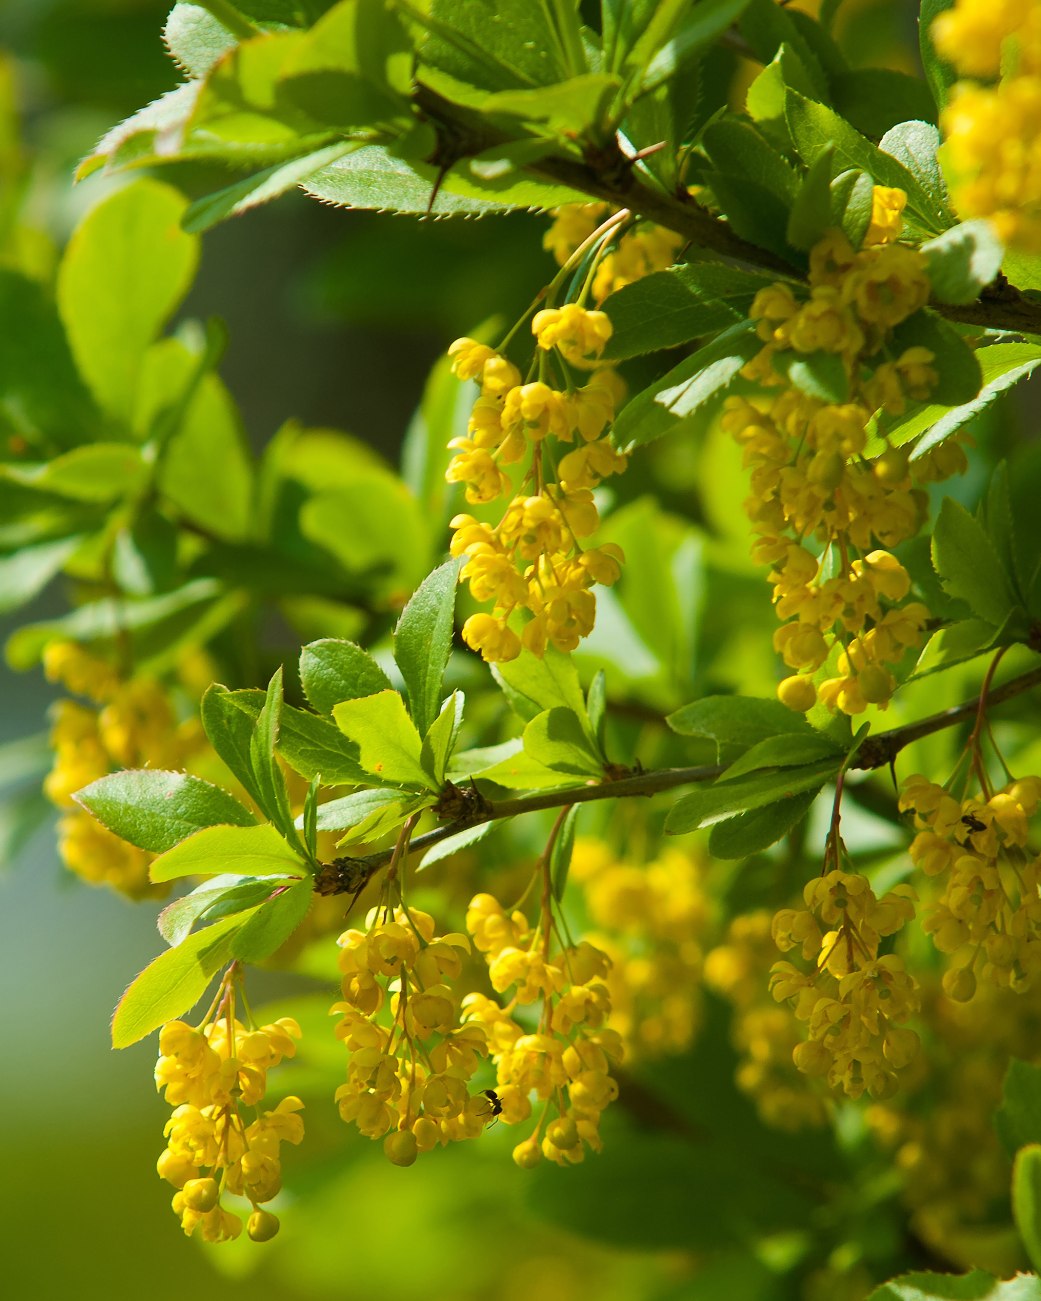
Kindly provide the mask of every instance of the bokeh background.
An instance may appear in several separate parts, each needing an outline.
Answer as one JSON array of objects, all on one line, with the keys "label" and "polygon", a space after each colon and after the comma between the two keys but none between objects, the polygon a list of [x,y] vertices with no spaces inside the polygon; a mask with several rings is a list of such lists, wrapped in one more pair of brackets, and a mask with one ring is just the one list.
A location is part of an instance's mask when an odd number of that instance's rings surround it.
[{"label": "bokeh background", "polygon": [[[453,1152],[405,1173],[359,1142],[341,1141],[342,1197],[308,1214],[305,1179],[282,1236],[306,1241],[306,1250],[207,1249],[182,1237],[168,1207],[168,1191],[152,1173],[166,1111],[152,1088],[153,1042],[116,1054],[108,1047],[108,1017],[125,983],[158,951],[153,910],[74,883],[59,867],[49,826],[13,851],[0,825],[0,1024],[4,1049],[0,1081],[0,1243],[5,1296],[41,1298],[251,1298],[256,1301],[380,1296],[382,1301],[589,1296],[626,1299],[641,1295],[687,1295],[669,1253],[613,1249],[554,1231],[530,1213],[525,1176],[508,1162],[509,1135],[489,1133],[485,1159],[455,1174]],[[453,338],[493,316],[516,317],[545,278],[541,220],[524,215],[481,221],[423,222],[329,209],[291,196],[208,233],[198,278],[183,315],[224,318],[232,340],[221,373],[241,406],[250,438],[259,449],[288,417],[350,431],[393,461],[431,364]],[[0,150],[24,151],[27,213],[41,236],[41,257],[60,249],[81,214],[114,182],[98,177],[74,188],[74,165],[116,121],[177,83],[178,75],[161,45],[164,0],[0,0],[1,95],[14,96],[21,139],[0,133]],[[856,2],[846,7],[845,42],[865,64],[884,58],[913,67],[911,5]],[[0,667],[0,742],[41,733],[51,692],[38,673],[16,676]],[[731,1271],[725,1280],[699,1279],[698,1298],[733,1297],[739,1282]],[[190,193],[204,191],[208,178],[180,169],[166,174]],[[625,1188],[624,1196],[660,1198],[666,1213],[669,1189],[647,1185]],[[20,614],[19,623],[51,612],[61,595]],[[340,1122],[308,1115],[312,1134]]]}]

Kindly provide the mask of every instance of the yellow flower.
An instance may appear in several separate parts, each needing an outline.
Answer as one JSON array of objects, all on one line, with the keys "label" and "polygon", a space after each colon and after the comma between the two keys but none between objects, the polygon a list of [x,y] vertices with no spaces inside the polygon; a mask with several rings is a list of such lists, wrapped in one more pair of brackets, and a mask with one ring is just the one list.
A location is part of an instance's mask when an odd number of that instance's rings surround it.
[{"label": "yellow flower", "polygon": [[898,239],[902,228],[902,214],[908,198],[902,189],[875,185],[872,192],[872,212],[869,226],[863,241],[865,247],[890,243]]}]

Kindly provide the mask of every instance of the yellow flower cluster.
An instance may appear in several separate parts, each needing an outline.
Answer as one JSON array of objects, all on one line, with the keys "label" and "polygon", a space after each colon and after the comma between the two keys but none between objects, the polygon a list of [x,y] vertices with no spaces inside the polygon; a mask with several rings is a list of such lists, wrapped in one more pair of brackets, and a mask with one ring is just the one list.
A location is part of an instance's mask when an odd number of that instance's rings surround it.
[{"label": "yellow flower cluster", "polygon": [[733,918],[721,944],[707,952],[704,966],[705,984],[732,1004],[731,1039],[741,1058],[735,1077],[739,1088],[752,1098],[765,1123],[789,1131],[824,1124],[828,1116],[825,1101],[794,1068],[793,1055],[802,1038],[792,1017],[769,996],[764,976],[777,954],[772,935],[772,916],[766,909],[761,909]]},{"label": "yellow flower cluster", "polygon": [[922,923],[938,949],[949,956],[950,965],[942,982],[948,996],[961,1002],[971,999],[977,990],[977,966],[985,981],[1020,992],[1033,988],[1041,967],[1041,857],[1030,846],[1030,822],[1041,803],[1041,778],[1033,776],[1009,783],[1002,791],[959,799],[921,775],[913,775],[901,785],[900,809],[913,811],[918,832],[909,850],[914,864],[940,884],[939,897],[928,907]]},{"label": "yellow flower cluster", "polygon": [[878,955],[881,938],[895,934],[914,914],[914,892],[907,886],[899,886],[877,899],[866,877],[836,869],[807,884],[804,891],[805,910],[785,909],[776,914],[773,924],[774,941],[783,952],[798,949],[811,970],[806,973],[788,961],[774,964],[769,985],[776,1001],[789,1001],[797,1019],[807,1025],[808,1038],[793,1051],[795,1065],[806,1074],[826,1077],[829,1085],[856,1099],[866,1090],[875,1098],[891,1096],[897,1086],[896,1072],[910,1064],[918,1050],[918,1035],[903,1024],[919,1010],[918,986],[897,954]]},{"label": "yellow flower cluster", "polygon": [[704,889],[702,864],[690,853],[668,849],[647,864],[620,860],[603,840],[580,837],[574,844],[569,880],[582,888],[594,932],[587,937],[612,960],[605,979],[612,1008],[607,1024],[621,1035],[628,1057],[652,1057],[685,1051],[693,1041],[701,1021],[702,942],[709,916],[709,903]]},{"label": "yellow flower cluster", "polygon": [[[566,653],[594,628],[596,602],[592,586],[613,584],[620,576],[623,557],[618,546],[585,547],[581,544],[600,526],[592,491],[606,477],[623,471],[627,458],[613,447],[605,433],[619,399],[619,382],[613,370],[597,362],[612,329],[607,316],[572,303],[538,312],[531,323],[539,353],[539,378],[524,384],[518,368],[492,349],[469,339],[459,339],[449,348],[453,371],[461,380],[474,379],[480,387],[466,437],[453,440],[447,480],[466,484],[467,501],[482,505],[508,495],[504,512],[494,526],[465,513],[453,517],[452,555],[467,557],[461,573],[477,601],[493,603],[493,612],[472,615],[463,626],[463,638],[489,662],[515,659],[523,646],[540,657],[549,643]],[[525,467],[518,490],[502,467],[520,463]],[[518,610],[530,615],[519,636],[509,621]],[[563,388],[549,384],[551,358],[563,377]],[[575,383],[575,371],[593,371],[585,385]]]},{"label": "yellow flower cluster", "polygon": [[[673,264],[685,242],[682,237],[653,223],[642,222],[623,233],[598,260],[591,284],[591,295],[598,305],[611,293],[653,272],[666,269]],[[552,210],[553,222],[543,238],[543,246],[551,253],[562,267],[579,247],[592,236],[600,224],[611,215],[612,209],[605,203],[568,205]]]},{"label": "yellow flower cluster", "polygon": [[[770,576],[778,618],[785,621],[775,634],[774,645],[794,674],[780,684],[778,695],[791,709],[808,710],[818,697],[831,709],[855,715],[871,704],[885,706],[897,684],[891,668],[920,642],[928,611],[919,601],[901,605],[910,592],[910,577],[889,549],[918,531],[925,511],[924,493],[913,487],[907,449],[890,447],[871,463],[864,458],[868,423],[876,409],[899,415],[908,401],[926,399],[936,379],[929,350],[915,345],[889,361],[891,331],[926,303],[930,290],[922,254],[899,244],[881,244],[855,252],[841,232],[832,231],[810,253],[809,298],[799,298],[793,286],[777,284],[757,294],[750,313],[764,346],[742,372],[762,388],[757,397],[732,396],[726,400],[722,424],[744,447],[744,464],[751,468],[751,494],[744,505],[757,535],[753,556],[773,567]],[[849,400],[837,403],[810,396],[785,379],[787,368],[809,354],[833,358],[845,378]],[[914,465],[920,478],[939,476],[963,467],[962,450],[943,443],[923,466]],[[838,643],[837,673],[816,687],[812,678]],[[883,194],[877,219],[880,231],[898,206]]]},{"label": "yellow flower cluster", "polygon": [[151,856],[117,837],[75,804],[72,794],[97,779],[123,767],[181,768],[205,742],[196,720],[178,725],[166,690],[156,680],[142,676],[123,680],[110,664],[73,643],[56,641],[44,651],[44,668],[49,679],[92,701],[90,706],[63,698],[54,705],[51,741],[55,754],[53,765],[43,784],[46,795],[63,812],[58,825],[59,852],[65,865],[89,884],[105,884],[135,899],[155,891],[147,879]]},{"label": "yellow flower cluster", "polygon": [[471,950],[468,938],[458,932],[436,937],[434,918],[416,909],[378,907],[369,912],[365,930],[350,929],[339,938],[343,1000],[331,1009],[342,1017],[335,1031],[348,1050],[347,1080],[335,1094],[341,1117],[370,1139],[384,1139],[384,1154],[396,1165],[407,1166],[437,1145],[479,1136],[493,1113],[487,1096],[470,1094],[469,1082],[489,1049],[482,1026],[460,1023],[458,995],[450,983],[460,975],[463,955]]},{"label": "yellow flower cluster", "polygon": [[964,77],[977,80],[959,82],[940,118],[946,140],[942,154],[951,182],[954,203],[962,217],[987,217],[1005,243],[1028,252],[1041,252],[1041,9],[1035,0],[956,0],[954,6],[935,18],[930,32],[938,52]]},{"label": "yellow flower cluster", "polygon": [[285,1142],[299,1144],[303,1138],[302,1103],[295,1095],[284,1098],[273,1109],[259,1110],[267,1088],[267,1071],[295,1053],[301,1027],[289,1017],[258,1027],[245,1026],[236,1017],[232,975],[227,976],[215,1006],[217,1016],[196,1029],[180,1021],[167,1022],[160,1031],[160,1054],[155,1073],[157,1087],[175,1109],[165,1128],[168,1143],[157,1164],[158,1173],[178,1190],[171,1201],[187,1236],[198,1231],[205,1241],[220,1242],[236,1238],[243,1228],[240,1216],[221,1205],[225,1193],[246,1198],[253,1206],[246,1229],[253,1241],[267,1241],[279,1231],[278,1217],[261,1207],[275,1197],[281,1186],[280,1146]]},{"label": "yellow flower cluster", "polygon": [[[467,913],[467,928],[487,963],[492,988],[501,995],[513,990],[505,1006],[481,993],[472,993],[463,1000],[466,1023],[483,1031],[498,1075],[495,1092],[504,1124],[522,1124],[532,1115],[532,1094],[543,1104],[533,1134],[514,1148],[513,1159],[522,1168],[535,1167],[544,1157],[561,1165],[582,1162],[586,1148],[601,1151],[599,1128],[602,1111],[619,1093],[609,1068],[623,1057],[622,1037],[606,1025],[612,1009],[606,981],[611,963],[606,954],[586,940],[552,952],[554,924],[545,900],[538,925],[533,928],[522,911],[507,913],[495,897],[484,893],[474,896]],[[533,1029],[525,1009],[537,1004],[541,1009]]]}]

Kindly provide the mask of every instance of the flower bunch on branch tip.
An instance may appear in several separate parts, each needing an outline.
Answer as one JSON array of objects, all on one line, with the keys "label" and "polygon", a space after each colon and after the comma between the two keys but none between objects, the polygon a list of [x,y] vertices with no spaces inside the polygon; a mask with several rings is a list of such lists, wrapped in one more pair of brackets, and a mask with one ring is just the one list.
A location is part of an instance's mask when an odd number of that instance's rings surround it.
[{"label": "flower bunch on branch tip", "polygon": [[[949,441],[912,464],[907,449],[889,446],[867,460],[868,425],[877,410],[900,415],[909,401],[925,400],[936,381],[932,354],[920,345],[894,351],[891,331],[925,304],[930,290],[921,253],[890,241],[899,230],[900,192],[884,191],[875,208],[876,242],[856,253],[840,231],[829,232],[810,252],[809,296],[780,283],[757,293],[750,314],[763,347],[741,372],[759,392],[727,398],[721,423],[743,447],[752,490],[744,506],[757,536],[752,555],[769,566],[777,615],[783,621],[774,638],[775,647],[793,673],[780,684],[778,695],[789,707],[804,712],[820,698],[830,709],[856,715],[872,704],[885,707],[897,684],[893,669],[909,649],[919,646],[929,612],[921,602],[909,601],[910,577],[890,549],[919,531],[927,504],[919,483],[964,469],[964,453]],[[811,354],[835,357],[844,377],[848,400],[832,403],[808,394],[788,379],[790,365]],[[817,685],[813,677],[835,650],[835,675]]]},{"label": "flower bunch on branch tip", "polygon": [[279,1219],[263,1207],[281,1190],[281,1143],[299,1144],[303,1139],[302,1101],[293,1095],[282,1099],[274,1108],[262,1110],[269,1070],[294,1055],[301,1030],[295,1019],[284,1017],[268,1025],[255,1026],[249,1013],[245,1024],[236,1015],[238,973],[233,966],[225,976],[209,1014],[197,1028],[180,1021],[167,1022],[160,1031],[159,1058],[155,1072],[156,1084],[175,1108],[165,1130],[167,1145],[157,1164],[158,1174],[177,1189],[172,1204],[188,1236],[198,1232],[205,1241],[220,1242],[240,1236],[242,1218],[222,1204],[226,1194],[248,1199],[253,1208],[247,1223],[247,1234],[255,1241],[267,1241],[279,1231]]}]

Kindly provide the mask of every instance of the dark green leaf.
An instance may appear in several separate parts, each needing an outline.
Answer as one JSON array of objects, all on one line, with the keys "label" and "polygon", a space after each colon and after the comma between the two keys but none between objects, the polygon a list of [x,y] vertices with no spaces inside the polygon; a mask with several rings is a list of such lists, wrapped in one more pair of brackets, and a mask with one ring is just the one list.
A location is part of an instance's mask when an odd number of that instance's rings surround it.
[{"label": "dark green leaf", "polygon": [[798,172],[751,122],[727,115],[711,122],[702,133],[701,142],[715,169],[723,174],[746,178],[763,187],[787,208],[791,206],[800,188],[800,177]]},{"label": "dark green leaf", "polygon": [[816,792],[837,774],[842,758],[837,756],[832,760],[824,760],[811,764],[770,773],[762,773],[704,786],[681,799],[669,812],[665,826],[667,834],[683,834],[732,816],[788,800],[809,791]]},{"label": "dark green leaf", "polygon": [[455,597],[459,566],[459,560],[451,560],[435,569],[416,590],[403,610],[394,632],[394,656],[406,685],[412,717],[419,734],[425,734],[438,714],[443,697],[442,683],[451,649],[454,620]]},{"label": "dark green leaf", "polygon": [[849,400],[849,381],[842,358],[839,354],[821,351],[802,353],[784,351],[773,358],[774,369],[783,374],[791,385],[810,396],[829,403],[842,403]]},{"label": "dark green leaf", "polygon": [[709,852],[714,858],[729,859],[745,858],[765,850],[785,836],[808,812],[819,792],[812,789],[789,799],[738,815],[712,826],[708,843]]},{"label": "dark green leaf", "polygon": [[710,343],[680,363],[659,380],[629,401],[616,420],[612,437],[623,450],[630,451],[667,434],[681,431],[696,418],[698,410],[727,388],[747,361],[760,350],[761,345],[749,322],[744,322],[725,331]]},{"label": "dark green leaf", "polygon": [[922,63],[928,84],[938,108],[942,110],[946,106],[952,86],[958,79],[958,74],[952,66],[938,56],[929,32],[936,16],[953,5],[954,0],[920,0],[919,15],[919,38]]},{"label": "dark green leaf", "polygon": [[785,237],[789,211],[788,205],[760,182],[735,174],[705,169],[698,174],[699,182],[710,189],[735,233],[744,239],[783,258],[794,265],[800,260],[793,255]]},{"label": "dark green leaf", "polygon": [[468,827],[445,838],[426,851],[416,870],[423,871],[449,857],[482,841],[499,827],[503,822],[489,821]]},{"label": "dark green leaf", "polygon": [[854,169],[843,172],[831,182],[832,225],[841,227],[854,249],[859,249],[870,224],[872,214],[874,186],[871,177],[861,170]]},{"label": "dark green leaf", "polygon": [[554,898],[560,903],[565,892],[573,853],[579,805],[571,807],[564,816],[551,853],[549,867]]},{"label": "dark green leaf", "polygon": [[745,321],[754,296],[759,290],[776,282],[777,276],[766,276],[711,262],[696,262],[642,277],[609,296],[601,306],[612,321],[613,333],[605,351],[605,360],[620,360],[680,344]]},{"label": "dark green leaf", "polygon": [[710,738],[716,742],[719,762],[728,761],[760,742],[779,735],[813,736],[813,730],[802,715],[794,713],[776,699],[733,696],[708,696],[682,707],[667,717],[668,726],[680,735]]},{"label": "dark green leaf", "polygon": [[984,619],[996,628],[1001,627],[1018,604],[1011,579],[1003,567],[993,544],[980,524],[964,507],[950,498],[945,497],[932,534],[932,558],[935,569],[948,593],[967,602],[973,614]]},{"label": "dark green leaf", "polygon": [[877,140],[896,124],[910,120],[935,121],[936,111],[931,95],[919,77],[891,68],[857,68],[845,72],[831,81],[833,103],[836,110],[864,136]]},{"label": "dark green leaf", "polygon": [[219,825],[250,827],[256,822],[253,814],[228,792],[188,773],[148,769],[117,772],[100,778],[76,793],[75,799],[114,834],[143,850],[160,855],[198,830]]},{"label": "dark green leaf", "polygon": [[[293,769],[308,780],[319,774],[325,785],[372,785],[371,778],[360,765],[358,747],[347,740],[335,725],[327,719],[283,704],[278,745],[279,754]],[[264,694],[258,691],[244,690],[229,692],[222,688],[229,708],[238,711],[252,724],[259,714],[264,702]],[[204,723],[207,697],[203,697]]]},{"label": "dark green leaf", "polygon": [[686,13],[664,43],[657,46],[639,85],[640,92],[644,93],[676,77],[722,35],[725,30],[738,19],[749,4],[749,0],[700,0],[697,4]]},{"label": "dark green leaf", "polygon": [[788,218],[786,230],[786,239],[793,247],[803,250],[811,249],[831,225],[833,220],[831,183],[835,168],[832,151],[826,148],[816,157],[802,181],[794,198]]},{"label": "dark green leaf", "polygon": [[751,745],[738,759],[733,762],[719,778],[721,783],[760,769],[797,766],[833,756],[841,755],[843,751],[828,737],[818,732],[813,731],[806,733],[785,733],[767,737]]}]

